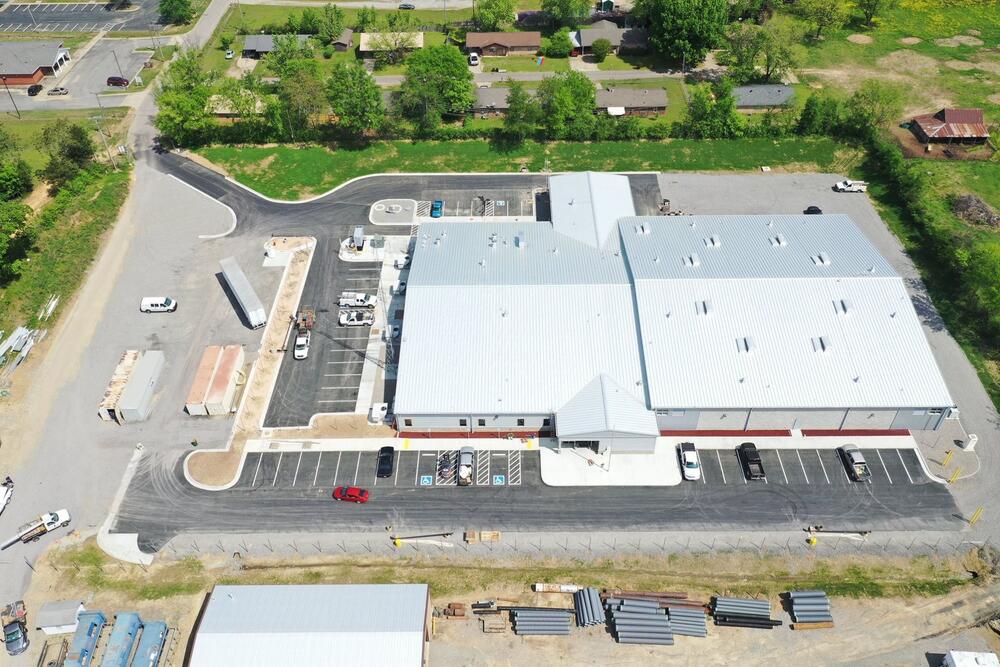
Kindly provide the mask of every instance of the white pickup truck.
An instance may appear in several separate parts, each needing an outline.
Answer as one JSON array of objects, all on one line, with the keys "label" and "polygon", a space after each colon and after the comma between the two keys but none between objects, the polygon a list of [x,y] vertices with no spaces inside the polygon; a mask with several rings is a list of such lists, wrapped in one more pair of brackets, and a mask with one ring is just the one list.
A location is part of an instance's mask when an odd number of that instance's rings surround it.
[{"label": "white pickup truck", "polygon": [[339,324],[342,326],[371,326],[374,322],[374,313],[367,311],[340,311],[339,316]]},{"label": "white pickup truck", "polygon": [[868,182],[852,180],[845,180],[835,184],[834,189],[838,192],[867,192]]},{"label": "white pickup truck", "polygon": [[354,292],[342,292],[339,298],[339,306],[343,308],[359,308],[357,307],[373,308],[376,304],[378,299],[376,295],[372,295]]},{"label": "white pickup truck", "polygon": [[18,542],[26,543],[38,541],[39,537],[60,527],[65,527],[69,525],[71,518],[67,509],[57,511],[44,514],[19,528],[17,535],[7,540],[0,546],[0,550],[6,549]]}]

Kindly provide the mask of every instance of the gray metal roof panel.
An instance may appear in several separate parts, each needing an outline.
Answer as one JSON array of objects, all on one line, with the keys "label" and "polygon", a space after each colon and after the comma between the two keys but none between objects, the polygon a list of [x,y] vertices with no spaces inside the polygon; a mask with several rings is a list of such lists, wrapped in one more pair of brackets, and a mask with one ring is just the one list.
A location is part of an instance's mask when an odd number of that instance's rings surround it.
[{"label": "gray metal roof panel", "polygon": [[786,85],[757,85],[736,87],[732,90],[737,102],[737,107],[744,108],[778,106],[784,106],[789,104],[794,96],[794,88]]},{"label": "gray metal roof panel", "polygon": [[63,41],[17,41],[13,42],[0,42],[0,70],[5,74],[30,74],[42,67],[52,67],[58,57],[63,45]]},{"label": "gray metal roof panel", "polygon": [[597,248],[601,248],[610,237],[616,236],[617,220],[622,217],[636,215],[628,177],[615,174],[592,172],[579,172],[551,176],[549,182],[549,190],[553,228],[560,233]]},{"label": "gray metal roof panel", "polygon": [[81,609],[83,603],[79,600],[69,600],[65,601],[48,601],[42,604],[35,616],[35,625],[38,627],[48,627],[68,625],[74,625],[77,621],[77,616]]},{"label": "gray metal roof panel", "polygon": [[602,374],[589,383],[556,412],[556,424],[557,436],[562,439],[602,433],[617,433],[654,436],[659,435],[655,414],[646,409],[644,400],[637,399],[633,392],[628,392],[607,376]]}]

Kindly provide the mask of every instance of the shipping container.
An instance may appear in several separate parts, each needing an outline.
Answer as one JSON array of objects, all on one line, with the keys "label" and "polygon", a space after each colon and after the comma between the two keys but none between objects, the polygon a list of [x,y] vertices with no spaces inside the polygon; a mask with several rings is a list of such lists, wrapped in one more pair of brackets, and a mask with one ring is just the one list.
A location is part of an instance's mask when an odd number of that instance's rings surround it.
[{"label": "shipping container", "polygon": [[142,421],[148,418],[150,412],[157,383],[165,362],[163,353],[159,351],[146,351],[136,364],[118,402],[118,412],[121,419],[127,423]]},{"label": "shipping container", "polygon": [[254,329],[264,326],[266,322],[266,314],[262,303],[241,268],[232,256],[219,261],[223,276],[233,295],[241,307],[248,323]]},{"label": "shipping container", "polygon": [[208,414],[205,405],[205,398],[211,385],[219,359],[222,353],[222,346],[215,345],[206,347],[200,361],[190,390],[185,405],[185,409],[188,414],[195,416],[204,416]]}]

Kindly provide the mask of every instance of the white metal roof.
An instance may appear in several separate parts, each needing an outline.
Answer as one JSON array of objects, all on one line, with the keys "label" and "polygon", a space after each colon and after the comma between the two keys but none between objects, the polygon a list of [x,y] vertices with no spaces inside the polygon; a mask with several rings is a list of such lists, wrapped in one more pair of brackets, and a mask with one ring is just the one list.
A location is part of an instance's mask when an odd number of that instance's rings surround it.
[{"label": "white metal roof", "polygon": [[198,627],[189,665],[193,667],[317,667],[344,664],[422,666],[428,587],[423,584],[399,585],[279,585],[215,586]]},{"label": "white metal roof", "polygon": [[579,172],[552,176],[549,180],[552,225],[556,231],[593,247],[600,248],[616,229],[618,218],[635,215],[635,211],[628,176],[595,172]]},{"label": "white metal roof", "polygon": [[635,397],[634,393],[625,390],[607,376],[602,374],[587,385],[556,412],[556,432],[559,439],[590,437],[597,437],[613,433],[621,433],[642,436],[658,436],[659,432],[655,415],[645,407],[645,403]]}]

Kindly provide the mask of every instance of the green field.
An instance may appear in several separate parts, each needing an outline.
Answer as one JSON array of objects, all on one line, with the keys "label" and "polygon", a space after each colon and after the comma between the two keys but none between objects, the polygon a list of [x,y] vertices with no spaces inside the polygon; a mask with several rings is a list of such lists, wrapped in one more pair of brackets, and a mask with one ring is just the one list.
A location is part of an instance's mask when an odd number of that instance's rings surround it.
[{"label": "green field", "polygon": [[540,67],[536,56],[508,56],[506,57],[490,57],[482,59],[482,72],[490,72],[495,68],[511,72],[562,72],[570,70],[570,60],[566,58],[544,58]]},{"label": "green field", "polygon": [[[53,122],[82,123],[93,130],[93,139],[100,147],[100,139],[97,133],[94,118],[100,118],[101,110],[93,107],[93,109],[70,109],[55,111],[35,111],[21,112],[21,118],[10,112],[0,113],[0,124],[17,139],[21,157],[26,160],[31,167],[37,169],[43,167],[46,157],[36,143],[43,127]],[[110,129],[127,115],[128,109],[123,107],[105,107],[104,118],[107,124],[106,130]]]},{"label": "green field", "polygon": [[844,145],[829,139],[798,139],[780,140],[747,139],[731,141],[606,142],[580,143],[553,142],[544,144],[531,142],[510,150],[497,150],[487,141],[423,142],[377,142],[364,147],[333,150],[320,146],[298,147],[289,146],[247,147],[215,146],[198,149],[200,154],[223,167],[239,181],[270,197],[285,199],[297,199],[324,192],[354,177],[383,172],[514,172],[524,165],[531,171],[595,170],[634,171],[703,170],[754,170],[765,164],[777,169],[783,165],[802,171],[848,171],[857,159],[857,152]]}]

